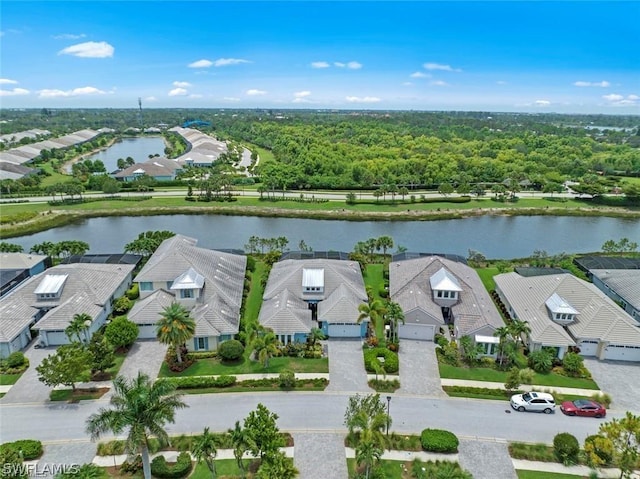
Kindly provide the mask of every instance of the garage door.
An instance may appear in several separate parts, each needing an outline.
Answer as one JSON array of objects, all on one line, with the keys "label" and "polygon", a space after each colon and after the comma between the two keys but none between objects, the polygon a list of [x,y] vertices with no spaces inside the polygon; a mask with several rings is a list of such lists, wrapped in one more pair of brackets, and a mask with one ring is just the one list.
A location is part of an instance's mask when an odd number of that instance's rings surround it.
[{"label": "garage door", "polygon": [[70,342],[66,334],[62,331],[50,331],[46,333],[47,341],[49,346],[57,346],[70,343]]},{"label": "garage door", "polygon": [[636,346],[609,345],[605,351],[604,359],[614,360],[629,361],[640,361],[640,347]]},{"label": "garage door", "polygon": [[583,356],[597,356],[598,341],[581,341],[578,346],[580,349],[580,354]]},{"label": "garage door", "polygon": [[328,329],[328,336],[331,337],[360,337],[361,325],[349,323],[350,324],[329,324]]},{"label": "garage door", "polygon": [[398,334],[399,338],[404,339],[410,339],[425,340],[432,341],[434,337],[435,331],[435,325],[420,325],[406,324],[404,325],[400,325],[398,329]]},{"label": "garage door", "polygon": [[153,339],[157,337],[157,332],[155,324],[139,324],[139,333],[138,338],[143,339]]}]

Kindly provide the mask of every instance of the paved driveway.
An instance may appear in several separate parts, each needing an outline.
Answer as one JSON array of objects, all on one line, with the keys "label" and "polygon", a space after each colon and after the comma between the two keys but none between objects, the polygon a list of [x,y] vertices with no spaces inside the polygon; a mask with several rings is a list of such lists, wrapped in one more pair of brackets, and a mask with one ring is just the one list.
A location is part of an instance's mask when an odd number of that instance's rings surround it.
[{"label": "paved driveway", "polygon": [[48,401],[51,389],[38,380],[38,375],[36,368],[44,358],[54,353],[56,349],[55,347],[37,349],[33,346],[37,345],[37,341],[33,341],[31,345],[24,351],[25,355],[30,360],[30,366],[20,378],[10,389],[2,399],[0,400],[2,404],[17,403],[42,402]]},{"label": "paved driveway", "polygon": [[399,356],[400,370],[399,368],[401,388],[396,392],[407,394],[420,395],[434,397],[447,397],[442,389],[435,350],[436,346],[435,342],[402,339],[400,343]]},{"label": "paved driveway", "polygon": [[358,339],[353,340],[349,339],[329,339],[328,343],[329,363],[329,370],[330,382],[327,391],[352,392],[364,392],[369,393],[374,391],[368,386],[366,371],[364,367],[364,360],[362,348],[362,341]]},{"label": "paved driveway", "polygon": [[599,386],[602,391],[609,394],[613,399],[611,409],[620,410],[628,410],[636,413],[640,413],[640,406],[637,399],[640,398],[640,364],[636,362],[605,361],[601,361],[591,358],[585,358],[584,364],[592,374],[593,378]]},{"label": "paved driveway", "polygon": [[137,376],[138,372],[142,372],[148,375],[151,379],[155,379],[158,375],[162,363],[166,354],[167,346],[162,344],[155,340],[141,340],[135,342],[124,361],[118,375],[123,375],[130,379]]},{"label": "paved driveway", "polygon": [[344,435],[340,434],[324,433],[292,433],[294,440],[294,465],[299,471],[299,479],[348,479],[348,473],[344,442]]},{"label": "paved driveway", "polygon": [[510,456],[508,452],[508,446],[506,442],[502,443],[494,442],[469,440],[461,439],[459,447],[459,462],[462,468],[472,473],[474,479],[518,479]]}]

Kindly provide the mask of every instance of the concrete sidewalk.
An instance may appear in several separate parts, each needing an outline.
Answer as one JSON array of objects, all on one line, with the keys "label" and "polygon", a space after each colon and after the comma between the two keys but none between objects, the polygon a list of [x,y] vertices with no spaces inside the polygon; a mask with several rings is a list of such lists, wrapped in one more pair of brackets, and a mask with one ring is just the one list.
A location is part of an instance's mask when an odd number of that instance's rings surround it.
[{"label": "concrete sidewalk", "polygon": [[[552,386],[532,385],[523,384],[518,387],[519,390],[530,391],[534,390],[541,391],[554,391],[559,393],[591,397],[592,395],[603,392],[599,390],[574,388]],[[495,389],[505,389],[504,383],[483,381],[465,380],[442,378],[441,382],[443,386],[460,386]]]},{"label": "concrete sidewalk", "polygon": [[[592,470],[592,469],[586,466],[582,466],[578,465],[574,466],[565,466],[559,463],[530,461],[516,459],[512,459],[515,470],[524,470],[537,471],[575,475],[577,476],[588,477]],[[615,468],[598,469],[598,478],[620,478],[620,470]],[[636,471],[631,477],[633,479],[640,479],[640,472]]]}]

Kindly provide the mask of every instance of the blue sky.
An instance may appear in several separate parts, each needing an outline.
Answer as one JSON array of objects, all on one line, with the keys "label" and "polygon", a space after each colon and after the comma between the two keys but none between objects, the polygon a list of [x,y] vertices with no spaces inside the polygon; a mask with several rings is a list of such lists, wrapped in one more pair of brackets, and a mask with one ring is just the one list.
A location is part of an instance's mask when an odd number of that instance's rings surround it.
[{"label": "blue sky", "polygon": [[8,108],[136,107],[140,96],[144,107],[393,109],[432,110],[470,110],[640,114],[640,2],[480,2],[365,2],[311,2],[109,1],[34,2],[3,0],[0,7],[0,107]]}]

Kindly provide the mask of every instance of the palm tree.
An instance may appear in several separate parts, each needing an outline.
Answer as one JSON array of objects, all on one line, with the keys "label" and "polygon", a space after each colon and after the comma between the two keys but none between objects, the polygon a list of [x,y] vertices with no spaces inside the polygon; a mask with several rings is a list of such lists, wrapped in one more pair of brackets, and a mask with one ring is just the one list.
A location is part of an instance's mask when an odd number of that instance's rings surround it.
[{"label": "palm tree", "polygon": [[365,478],[368,479],[372,467],[382,456],[382,449],[372,441],[360,441],[356,449],[356,461],[358,465],[365,464]]},{"label": "palm tree", "polygon": [[360,313],[357,319],[358,324],[362,322],[365,319],[369,318],[374,332],[374,336],[377,329],[377,325],[380,320],[385,316],[386,310],[382,301],[378,299],[375,299],[369,303],[363,303],[358,306],[358,310]]},{"label": "palm tree", "polygon": [[398,329],[399,323],[405,324],[405,318],[404,313],[401,307],[398,303],[392,301],[388,301],[386,308],[386,319],[391,323],[392,329],[392,342],[398,342]]},{"label": "palm tree", "polygon": [[164,429],[165,423],[174,423],[176,410],[188,407],[181,399],[181,395],[175,392],[175,386],[166,381],[153,381],[143,373],[139,372],[137,377],[130,380],[123,376],[118,376],[113,382],[113,394],[110,401],[112,408],[101,408],[87,419],[86,431],[94,442],[108,431],[118,435],[127,429],[127,437],[125,441],[125,450],[129,455],[141,454],[145,479],[151,479],[148,444],[150,436],[155,436],[161,443],[168,444],[168,435]]},{"label": "palm tree", "polygon": [[307,339],[312,347],[315,346],[318,341],[325,339],[325,336],[323,332],[320,328],[315,328],[315,327],[311,329],[310,333],[307,338]]},{"label": "palm tree", "polygon": [[263,460],[256,474],[256,479],[293,479],[297,476],[299,472],[295,467],[292,460],[288,458],[281,451],[277,451]]},{"label": "palm tree", "polygon": [[531,332],[531,329],[528,323],[524,321],[515,319],[510,323],[509,328],[511,334],[515,339],[518,344],[522,342],[522,335],[524,334],[528,336]]},{"label": "palm tree", "polygon": [[394,243],[392,237],[390,236],[385,235],[378,238],[377,237],[376,244],[376,250],[378,250],[382,249],[384,257],[385,256],[388,249],[393,247]]},{"label": "palm tree", "polygon": [[512,338],[511,334],[511,330],[506,326],[498,327],[494,332],[494,336],[499,338],[499,364],[502,365],[503,363],[503,358],[504,354],[505,346]]},{"label": "palm tree", "polygon": [[205,427],[203,434],[195,439],[192,448],[192,452],[198,464],[204,460],[210,472],[213,479],[216,477],[215,458],[217,454],[216,441],[215,435],[211,434],[208,427]]},{"label": "palm tree", "polygon": [[182,363],[181,348],[183,344],[194,336],[196,327],[195,322],[190,316],[188,311],[184,306],[174,301],[172,304],[165,308],[161,314],[161,318],[157,323],[157,337],[160,342],[174,347],[176,351],[178,363]]},{"label": "palm tree", "polygon": [[88,342],[88,337],[87,332],[90,325],[92,321],[92,317],[86,313],[79,313],[74,315],[72,320],[65,330],[65,333],[71,342],[74,336],[77,337],[79,343]]},{"label": "palm tree", "polygon": [[268,330],[263,334],[258,336],[254,344],[254,351],[257,358],[264,368],[267,368],[269,363],[270,358],[279,353],[278,344],[278,339],[272,330]]},{"label": "palm tree", "polygon": [[242,477],[244,477],[246,473],[243,461],[243,456],[249,449],[249,437],[246,430],[240,425],[240,421],[236,421],[234,429],[229,429],[228,432],[230,434],[234,457],[235,457],[237,464],[242,473]]}]

